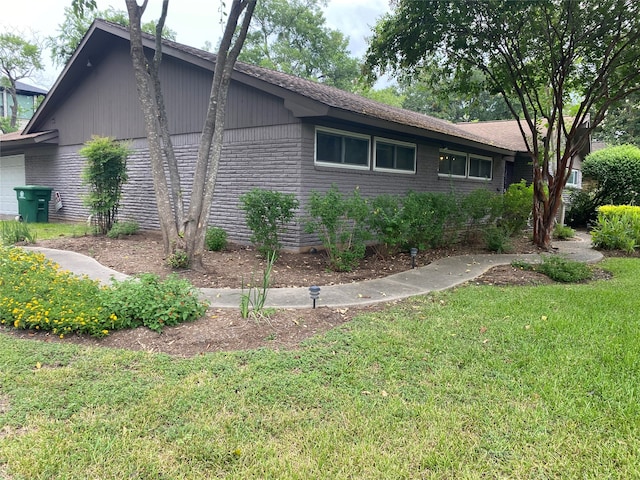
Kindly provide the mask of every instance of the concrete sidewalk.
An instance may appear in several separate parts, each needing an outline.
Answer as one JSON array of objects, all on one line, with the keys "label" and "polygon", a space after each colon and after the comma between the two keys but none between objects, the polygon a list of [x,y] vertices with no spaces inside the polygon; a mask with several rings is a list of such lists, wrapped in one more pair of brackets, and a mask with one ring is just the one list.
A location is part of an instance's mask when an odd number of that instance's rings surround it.
[{"label": "concrete sidewalk", "polygon": [[[509,264],[516,259],[534,263],[540,261],[540,255],[536,254],[513,255],[509,254],[483,254],[448,257],[435,261],[428,265],[379,279],[336,285],[322,286],[316,306],[341,307],[364,305],[391,301],[449,288],[476,278],[494,266]],[[60,265],[63,269],[107,283],[113,278],[120,280],[127,279],[126,275],[103,266],[94,259],[74,252],[35,247],[24,248],[41,252]],[[308,287],[269,289],[265,307],[284,308],[309,308],[311,304]],[[594,263],[602,259],[602,254],[591,248],[590,237],[586,234],[579,234],[575,239],[554,243],[558,253],[576,261]],[[202,296],[209,301],[212,307],[227,308],[238,308],[242,292],[240,289],[220,288],[215,289],[201,288]]]}]

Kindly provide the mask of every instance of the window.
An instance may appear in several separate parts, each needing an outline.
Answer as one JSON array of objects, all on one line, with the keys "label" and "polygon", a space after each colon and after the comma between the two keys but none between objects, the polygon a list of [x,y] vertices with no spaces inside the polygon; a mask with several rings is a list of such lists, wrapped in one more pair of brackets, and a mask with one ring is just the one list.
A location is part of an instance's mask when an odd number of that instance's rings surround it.
[{"label": "window", "polygon": [[348,168],[354,168],[369,169],[369,161],[370,141],[368,136],[350,133],[329,129],[324,129],[316,128],[316,155],[315,162],[318,164],[324,164],[334,166],[342,166]]},{"label": "window", "polygon": [[577,170],[573,169],[567,181],[566,186],[569,187],[576,188],[580,188],[580,172]]},{"label": "window", "polygon": [[440,150],[439,165],[439,175],[463,178],[480,179],[492,179],[493,161],[491,157],[485,157],[477,155],[454,151],[445,150]]},{"label": "window", "polygon": [[416,169],[416,145],[412,144],[384,139],[375,138],[375,153],[374,170],[390,171],[402,173],[415,173]]}]

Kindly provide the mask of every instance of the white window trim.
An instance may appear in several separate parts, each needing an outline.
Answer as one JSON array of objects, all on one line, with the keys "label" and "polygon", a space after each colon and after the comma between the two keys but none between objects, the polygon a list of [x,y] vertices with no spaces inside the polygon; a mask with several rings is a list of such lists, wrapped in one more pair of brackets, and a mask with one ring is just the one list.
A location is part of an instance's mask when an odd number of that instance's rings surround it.
[{"label": "white window trim", "polygon": [[[417,165],[417,144],[389,139],[382,137],[374,137],[373,148],[373,170],[375,171],[393,173],[414,175],[416,173]],[[401,146],[409,148],[413,148],[414,152],[413,161],[413,170],[408,170],[377,167],[377,142],[379,141],[383,143]]]},{"label": "white window trim", "polygon": [[[493,168],[494,164],[492,159],[494,158],[481,155],[473,154],[467,154],[467,176],[469,179],[486,181],[493,180]],[[490,177],[481,177],[471,176],[469,172],[470,172],[470,163],[472,157],[478,159],[482,160],[489,161],[491,165],[491,173]]]},{"label": "white window trim", "polygon": [[581,171],[576,169],[572,169],[572,173],[576,172],[575,173],[575,176],[576,182],[572,183],[568,180],[565,186],[565,187],[572,188],[581,189]]},{"label": "white window trim", "polygon": [[[493,157],[486,156],[460,151],[452,150],[445,148],[439,150],[438,163],[438,176],[445,178],[463,179],[475,181],[489,181],[493,180],[493,173],[494,161]],[[455,175],[447,173],[441,173],[439,170],[440,161],[439,159],[441,154],[447,154],[464,155],[466,158],[465,175]],[[470,169],[470,161],[472,157],[477,159],[491,161],[491,177],[478,177],[469,175]]]},{"label": "white window trim", "polygon": [[[460,151],[450,150],[445,148],[439,150],[438,161],[438,177],[461,179],[468,179],[469,161],[469,154],[465,152]],[[440,159],[440,154],[447,154],[464,155],[466,158],[465,171],[465,175],[456,175],[448,173],[442,173],[439,171]]]},{"label": "white window trim", "polygon": [[[329,167],[345,169],[366,170],[371,170],[371,136],[369,135],[360,134],[346,131],[323,127],[316,126],[314,134],[314,165],[325,167]],[[325,132],[331,134],[366,140],[368,145],[367,148],[367,165],[355,165],[346,163],[324,162],[317,160],[317,136],[318,132]]]}]

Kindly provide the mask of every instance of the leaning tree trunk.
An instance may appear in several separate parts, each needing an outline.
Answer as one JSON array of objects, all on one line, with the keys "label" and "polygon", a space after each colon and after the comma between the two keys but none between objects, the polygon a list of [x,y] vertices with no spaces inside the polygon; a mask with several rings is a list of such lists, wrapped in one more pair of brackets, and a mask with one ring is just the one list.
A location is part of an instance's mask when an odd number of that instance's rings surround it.
[{"label": "leaning tree trunk", "polygon": [[15,85],[13,85],[10,90],[10,93],[12,101],[11,112],[10,126],[13,130],[17,127],[18,111],[18,99]]}]

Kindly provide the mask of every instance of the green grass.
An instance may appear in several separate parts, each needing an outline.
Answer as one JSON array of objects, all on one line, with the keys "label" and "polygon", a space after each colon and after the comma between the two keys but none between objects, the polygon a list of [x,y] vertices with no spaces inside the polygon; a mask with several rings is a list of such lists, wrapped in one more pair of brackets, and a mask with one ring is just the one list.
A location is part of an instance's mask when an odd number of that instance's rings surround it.
[{"label": "green grass", "polygon": [[75,237],[95,234],[95,229],[94,227],[83,222],[84,223],[29,223],[27,224],[30,231],[33,232],[38,240],[43,240],[66,236]]},{"label": "green grass", "polygon": [[120,479],[124,478],[183,479],[229,478],[332,479],[629,478],[640,478],[640,301],[636,292],[640,277],[640,259],[611,259],[601,265],[614,273],[614,279],[587,284],[514,287],[469,286],[435,295],[416,298],[378,314],[365,315],[292,351],[263,350],[212,354],[190,359],[175,359],[162,355],[27,341],[0,335],[0,474],[12,479]]}]

